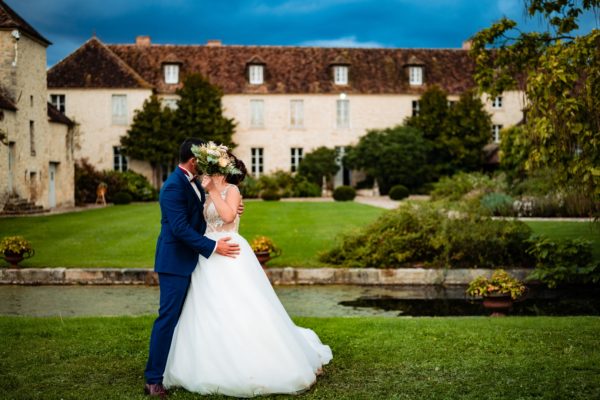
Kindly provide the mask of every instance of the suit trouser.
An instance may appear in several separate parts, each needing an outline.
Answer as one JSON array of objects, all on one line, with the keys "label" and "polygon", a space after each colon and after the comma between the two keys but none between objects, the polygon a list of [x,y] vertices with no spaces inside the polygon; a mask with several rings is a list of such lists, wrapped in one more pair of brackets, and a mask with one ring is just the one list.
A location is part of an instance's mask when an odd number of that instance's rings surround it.
[{"label": "suit trouser", "polygon": [[162,382],[168,356],[174,331],[181,313],[190,282],[190,277],[161,273],[159,273],[160,299],[159,315],[154,323],[150,339],[149,354],[145,372],[145,377],[148,384],[156,384]]}]

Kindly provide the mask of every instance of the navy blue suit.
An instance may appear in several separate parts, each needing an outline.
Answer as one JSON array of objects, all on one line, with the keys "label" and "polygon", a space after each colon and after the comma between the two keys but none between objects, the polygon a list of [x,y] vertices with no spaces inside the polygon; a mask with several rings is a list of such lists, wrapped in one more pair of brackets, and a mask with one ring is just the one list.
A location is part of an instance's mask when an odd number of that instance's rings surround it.
[{"label": "navy blue suit", "polygon": [[214,251],[216,242],[204,236],[206,225],[203,215],[203,208],[205,197],[202,187],[195,182],[201,195],[200,199],[182,169],[176,168],[161,188],[159,200],[161,211],[161,231],[158,238],[155,259],[155,271],[159,273],[160,296],[159,316],[154,323],[150,340],[149,356],[145,372],[146,381],[151,384],[161,383],[175,327],[179,318],[190,282],[190,276],[197,264],[199,255],[208,258]]}]

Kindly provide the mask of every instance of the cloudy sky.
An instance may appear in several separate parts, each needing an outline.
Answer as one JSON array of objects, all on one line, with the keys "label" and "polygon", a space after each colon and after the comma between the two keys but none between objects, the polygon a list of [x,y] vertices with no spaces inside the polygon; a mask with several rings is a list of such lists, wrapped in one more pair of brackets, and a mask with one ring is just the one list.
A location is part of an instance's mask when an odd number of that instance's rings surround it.
[{"label": "cloudy sky", "polygon": [[[284,1],[268,0],[4,0],[15,10],[54,44],[48,50],[48,65],[53,65],[76,49],[95,33],[104,43],[132,43],[137,35],[150,35],[153,43],[190,44],[203,44],[210,39],[221,39],[224,44],[326,46],[345,47],[387,47],[456,48],[471,35],[505,15],[530,29],[540,27],[540,21],[526,19],[522,0],[291,0]],[[597,22],[592,15],[583,22],[582,31],[588,31],[597,26]]]}]

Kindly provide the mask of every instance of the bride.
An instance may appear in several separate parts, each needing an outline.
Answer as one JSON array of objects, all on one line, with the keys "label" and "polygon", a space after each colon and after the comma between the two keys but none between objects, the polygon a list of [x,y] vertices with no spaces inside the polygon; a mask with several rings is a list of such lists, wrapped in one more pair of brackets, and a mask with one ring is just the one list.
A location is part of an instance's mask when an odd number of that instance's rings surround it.
[{"label": "bride", "polygon": [[239,183],[246,174],[242,161],[237,160],[238,168],[242,170],[243,175],[215,175],[203,178],[203,185],[208,194],[204,210],[207,227],[206,236],[214,240],[227,237],[240,245],[240,254],[236,259],[214,254],[210,258],[199,257],[198,264],[191,277],[191,283],[171,345],[163,381],[165,387],[182,387],[190,391],[202,394],[221,394],[239,397],[247,397],[275,393],[299,393],[309,389],[316,381],[316,377],[321,371],[321,367],[332,359],[330,347],[323,344],[312,330],[296,326],[285,311],[247,241],[238,233],[239,217],[236,211],[242,199],[237,186],[229,182]]}]

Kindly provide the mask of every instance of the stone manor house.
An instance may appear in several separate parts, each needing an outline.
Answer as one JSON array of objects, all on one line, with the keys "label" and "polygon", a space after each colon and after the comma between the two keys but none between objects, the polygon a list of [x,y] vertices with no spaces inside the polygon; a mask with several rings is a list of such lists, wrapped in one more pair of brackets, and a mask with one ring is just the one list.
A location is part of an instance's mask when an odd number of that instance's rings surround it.
[{"label": "stone manor house", "polygon": [[51,43],[2,1],[0,0],[0,213],[10,214],[35,212],[50,208],[74,205],[74,164],[73,141],[75,124],[48,102],[46,74],[46,49]]},{"label": "stone manor house", "polygon": [[[449,92],[449,101],[455,101],[462,92],[474,86],[473,77],[474,64],[468,54],[468,41],[460,49],[317,48],[311,47],[257,46],[223,45],[219,40],[212,40],[204,45],[172,45],[152,44],[149,36],[138,36],[132,44],[105,44],[95,36],[48,71],[48,92],[51,103],[79,124],[80,130],[76,158],[86,158],[99,169],[132,170],[142,173],[159,187],[163,177],[152,176],[150,165],[138,160],[129,160],[120,153],[119,138],[125,134],[132,121],[135,112],[152,93],[158,94],[166,107],[177,107],[176,89],[182,87],[182,78],[188,73],[199,72],[222,89],[225,115],[235,119],[238,125],[233,139],[238,145],[235,152],[246,164],[254,176],[278,170],[295,171],[304,154],[319,146],[336,147],[341,157],[346,146],[354,144],[370,129],[390,127],[402,123],[406,117],[419,112],[419,97],[428,86],[437,85]],[[494,124],[489,141],[498,141],[500,129],[516,124],[522,119],[523,92],[511,91],[493,99],[482,96]],[[335,186],[351,182],[351,173],[342,167],[335,180]]]}]

